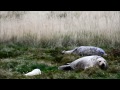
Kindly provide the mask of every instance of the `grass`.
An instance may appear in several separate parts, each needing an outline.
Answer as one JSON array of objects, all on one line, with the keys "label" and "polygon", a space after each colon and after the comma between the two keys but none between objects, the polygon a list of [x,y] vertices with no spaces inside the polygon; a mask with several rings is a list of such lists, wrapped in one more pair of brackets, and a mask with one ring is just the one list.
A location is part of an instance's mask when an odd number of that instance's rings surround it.
[{"label": "grass", "polygon": [[[120,35],[120,27],[119,23],[120,13],[119,11],[60,11],[62,12],[56,11],[24,11],[26,12],[18,11],[1,11],[0,14],[0,43],[11,42],[17,42],[22,43],[28,45],[39,45],[39,46],[44,48],[49,46],[50,47],[57,47],[57,46],[61,47],[74,46],[87,45],[104,46],[108,48],[113,47],[119,47],[120,41],[119,33]],[[20,18],[17,17],[19,16]]]},{"label": "grass", "polygon": [[[5,45],[0,45],[1,48],[0,49],[5,49],[1,51],[0,52],[5,54],[0,54],[1,55],[0,62],[0,78],[3,79],[119,79],[120,77],[120,56],[113,56],[115,55],[110,53],[113,53],[114,49],[106,50],[107,54],[108,52],[108,57],[103,57],[107,60],[109,67],[107,70],[102,70],[97,67],[93,68],[90,68],[86,70],[76,71],[60,71],[58,70],[58,66],[59,66],[72,61],[80,57],[81,56],[73,55],[65,55],[61,54],[61,51],[64,49],[60,47],[53,48],[55,49],[49,48],[41,48],[29,46],[29,47],[24,46],[17,44],[6,44],[8,45],[3,44]],[[41,75],[33,76],[28,77],[24,76],[24,74],[36,68],[39,68],[42,72],[42,74]],[[14,54],[13,49],[16,51],[19,50],[19,54]],[[8,50],[11,52],[12,53],[8,53]],[[8,48],[13,48],[11,49]],[[5,56],[6,54],[6,58]]]},{"label": "grass", "polygon": [[[3,79],[119,79],[120,77],[120,36],[119,38],[120,32],[120,12],[118,11],[60,11],[62,12],[56,11],[24,11],[26,12],[20,11],[0,11],[0,78]],[[91,45],[100,47],[104,49],[108,55],[107,57],[104,57],[108,62],[109,67],[108,70],[104,71],[98,68],[97,67],[88,69],[84,71],[60,71],[56,68],[59,66],[72,61],[78,58],[80,58],[80,56],[74,55],[64,55],[60,52],[63,50],[67,50],[72,49],[77,46],[81,46],[82,45]],[[28,77],[24,76],[24,74],[36,68],[40,68],[42,72],[42,74],[37,76]]]}]

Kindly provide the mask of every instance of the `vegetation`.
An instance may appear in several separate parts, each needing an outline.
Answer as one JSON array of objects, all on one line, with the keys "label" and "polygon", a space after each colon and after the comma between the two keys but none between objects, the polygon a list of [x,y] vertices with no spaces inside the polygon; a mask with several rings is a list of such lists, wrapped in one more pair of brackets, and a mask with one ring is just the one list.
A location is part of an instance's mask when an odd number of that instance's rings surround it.
[{"label": "vegetation", "polygon": [[[104,11],[100,12],[96,11],[63,11],[59,12],[55,11],[44,11],[36,12],[24,11],[26,12],[20,11],[0,11],[0,79],[113,79],[119,79],[120,77],[120,36],[119,38],[120,32],[120,12],[118,11]],[[74,55],[63,55],[60,51],[65,50],[72,49],[77,46],[81,46],[82,45],[91,45],[100,47],[104,49],[108,55],[107,57],[103,57],[107,60],[109,67],[109,68],[105,71],[98,68],[97,67],[88,69],[83,71],[60,71],[58,70],[58,66],[65,64],[74,60],[78,58],[80,58],[80,56]],[[34,69],[39,68],[42,72],[42,74],[37,76],[32,76],[28,77],[24,76],[24,74]]]}]

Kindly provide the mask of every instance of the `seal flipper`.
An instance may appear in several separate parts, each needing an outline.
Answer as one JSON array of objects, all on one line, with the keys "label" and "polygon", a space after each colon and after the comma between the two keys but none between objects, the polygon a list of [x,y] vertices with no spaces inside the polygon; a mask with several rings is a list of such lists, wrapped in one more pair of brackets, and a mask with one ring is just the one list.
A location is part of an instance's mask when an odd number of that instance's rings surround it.
[{"label": "seal flipper", "polygon": [[58,67],[59,70],[63,70],[68,71],[69,70],[73,70],[70,65],[63,65]]}]

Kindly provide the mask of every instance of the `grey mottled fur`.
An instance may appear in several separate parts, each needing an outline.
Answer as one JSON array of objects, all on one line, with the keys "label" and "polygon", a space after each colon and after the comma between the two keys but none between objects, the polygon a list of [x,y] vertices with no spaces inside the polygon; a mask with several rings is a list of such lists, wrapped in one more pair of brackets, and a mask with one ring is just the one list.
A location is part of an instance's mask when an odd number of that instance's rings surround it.
[{"label": "grey mottled fur", "polygon": [[67,54],[76,54],[82,56],[88,56],[95,55],[102,56],[106,56],[107,55],[104,50],[98,47],[92,46],[81,46],[79,47],[74,48],[76,49],[66,51],[62,51],[62,53]]},{"label": "grey mottled fur", "polygon": [[70,63],[67,64],[69,65],[63,65],[58,67],[59,70],[75,70],[84,69],[84,70],[90,67],[98,66],[102,69],[107,69],[108,65],[106,60],[102,57],[100,56],[95,55],[91,56],[86,56],[78,59]]}]

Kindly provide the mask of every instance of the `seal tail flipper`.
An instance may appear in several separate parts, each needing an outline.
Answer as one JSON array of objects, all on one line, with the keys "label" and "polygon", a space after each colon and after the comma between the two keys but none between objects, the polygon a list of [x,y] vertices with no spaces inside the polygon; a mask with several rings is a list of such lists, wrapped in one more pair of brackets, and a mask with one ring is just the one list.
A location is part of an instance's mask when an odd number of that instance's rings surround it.
[{"label": "seal tail flipper", "polygon": [[67,63],[68,66],[70,63]]},{"label": "seal tail flipper", "polygon": [[62,54],[70,54],[75,50],[72,50],[64,51],[66,50],[62,51]]},{"label": "seal tail flipper", "polygon": [[74,48],[76,49],[66,51],[64,50],[63,49],[62,54],[72,54],[74,51],[75,53],[78,47]]},{"label": "seal tail flipper", "polygon": [[70,65],[61,65],[63,66],[59,66],[58,69],[61,70],[67,70],[65,71],[69,70],[73,70]]}]

